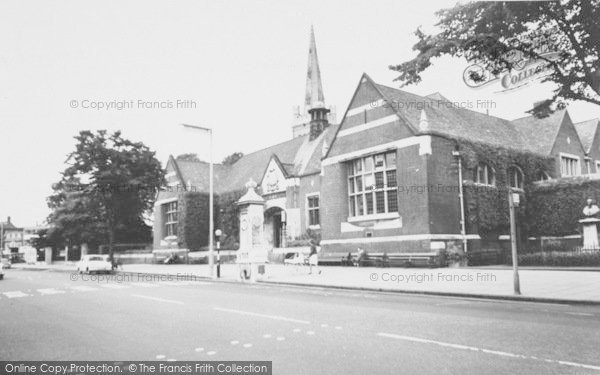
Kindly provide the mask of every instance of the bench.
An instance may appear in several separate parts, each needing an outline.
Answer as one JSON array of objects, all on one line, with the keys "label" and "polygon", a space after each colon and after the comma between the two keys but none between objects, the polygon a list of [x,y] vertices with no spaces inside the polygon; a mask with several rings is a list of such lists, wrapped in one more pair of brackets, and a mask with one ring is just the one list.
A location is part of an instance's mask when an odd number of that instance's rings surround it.
[{"label": "bench", "polygon": [[389,254],[383,253],[367,253],[365,258],[360,261],[359,264],[354,263],[354,265],[363,266],[386,267],[435,267],[439,266],[439,254],[432,252],[430,253],[393,253]]}]

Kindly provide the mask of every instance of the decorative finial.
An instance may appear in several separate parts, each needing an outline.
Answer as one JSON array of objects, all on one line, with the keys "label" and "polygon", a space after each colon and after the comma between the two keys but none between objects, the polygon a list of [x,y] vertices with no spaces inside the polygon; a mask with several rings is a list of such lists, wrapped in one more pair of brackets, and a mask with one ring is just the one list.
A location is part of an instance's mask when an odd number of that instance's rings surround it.
[{"label": "decorative finial", "polygon": [[245,185],[245,187],[249,190],[254,190],[257,186],[257,184],[251,177],[248,182]]}]

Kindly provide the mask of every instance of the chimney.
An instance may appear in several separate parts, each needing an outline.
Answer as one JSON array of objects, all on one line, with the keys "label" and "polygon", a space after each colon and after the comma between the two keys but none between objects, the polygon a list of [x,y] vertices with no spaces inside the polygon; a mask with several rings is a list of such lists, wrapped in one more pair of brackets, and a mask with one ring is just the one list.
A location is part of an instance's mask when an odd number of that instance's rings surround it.
[{"label": "chimney", "polygon": [[9,215],[7,218],[7,223],[10,224],[11,222],[11,218]]}]

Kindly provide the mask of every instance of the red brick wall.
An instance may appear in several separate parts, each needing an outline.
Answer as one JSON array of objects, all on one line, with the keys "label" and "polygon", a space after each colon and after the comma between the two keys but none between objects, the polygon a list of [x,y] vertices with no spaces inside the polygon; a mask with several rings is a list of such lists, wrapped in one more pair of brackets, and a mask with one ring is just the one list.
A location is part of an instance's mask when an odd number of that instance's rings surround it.
[{"label": "red brick wall", "polygon": [[440,137],[432,137],[432,154],[428,159],[428,177],[430,189],[429,200],[430,226],[431,233],[440,234],[460,234],[460,213],[459,190],[458,165],[456,158],[451,155],[454,148],[454,142]]},{"label": "red brick wall", "polygon": [[[567,114],[563,120],[551,154],[555,156],[556,163],[555,164],[555,176],[560,177],[560,152],[568,153],[579,156],[581,166],[582,174],[588,173],[584,157],[585,153],[583,147],[580,142],[578,135],[571,120]],[[568,141],[569,138],[570,144]]]}]

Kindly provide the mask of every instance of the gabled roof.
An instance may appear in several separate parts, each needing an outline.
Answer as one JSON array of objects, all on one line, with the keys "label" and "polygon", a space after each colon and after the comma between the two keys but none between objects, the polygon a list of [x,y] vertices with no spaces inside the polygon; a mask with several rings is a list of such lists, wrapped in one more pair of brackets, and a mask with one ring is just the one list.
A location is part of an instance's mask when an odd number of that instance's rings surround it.
[{"label": "gabled roof", "polygon": [[552,150],[557,136],[564,119],[567,114],[567,110],[559,110],[547,117],[539,119],[533,116],[528,116],[511,121],[529,142],[529,146],[534,152],[542,154],[549,154]]},{"label": "gabled roof", "polygon": [[23,228],[19,228],[17,227],[9,221],[3,221],[5,222],[0,222],[0,224],[2,227],[4,231],[11,230],[20,230]]},{"label": "gabled roof", "polygon": [[[379,84],[375,84],[378,90],[402,118],[406,119],[412,127],[417,129],[417,134],[429,134],[440,135],[456,139],[464,139],[499,146],[506,148],[533,151],[529,147],[529,143],[515,125],[504,119],[463,108],[450,101],[438,93],[425,97]],[[420,126],[423,111],[427,120],[425,129]]]},{"label": "gabled roof", "polygon": [[[219,164],[214,164],[214,190],[217,194],[242,189],[247,181],[252,179],[256,182],[260,182],[270,161],[274,158],[286,176],[291,177],[319,173],[321,169],[320,163],[323,151],[323,143],[331,142],[333,135],[337,129],[337,125],[331,125],[318,137],[311,141],[308,135],[294,138],[285,142],[245,155],[230,166]],[[190,182],[199,191],[209,191],[209,163],[203,161],[184,159],[178,159],[171,156],[169,160],[173,164],[185,186]]]},{"label": "gabled roof", "polygon": [[600,119],[593,119],[577,123],[574,124],[578,135],[584,148],[586,153],[589,153],[593,144],[594,139],[597,132],[598,126],[600,122]]}]

